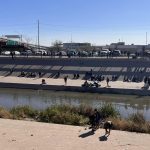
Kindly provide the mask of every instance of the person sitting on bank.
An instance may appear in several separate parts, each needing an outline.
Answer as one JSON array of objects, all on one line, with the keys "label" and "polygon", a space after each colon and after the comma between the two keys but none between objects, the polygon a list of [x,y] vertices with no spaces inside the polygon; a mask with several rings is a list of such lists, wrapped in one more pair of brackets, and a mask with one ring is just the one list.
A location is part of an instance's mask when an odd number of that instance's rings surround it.
[{"label": "person sitting on bank", "polygon": [[54,77],[59,78],[60,76],[60,72],[57,72],[56,76]]},{"label": "person sitting on bank", "polygon": [[74,72],[74,78],[72,79],[76,79],[76,74]]},{"label": "person sitting on bank", "polygon": [[79,79],[80,75],[78,74],[77,73],[76,78]]},{"label": "person sitting on bank", "polygon": [[97,82],[99,81],[95,81],[94,80],[93,85],[98,88],[100,86],[102,86]]},{"label": "person sitting on bank", "polygon": [[37,73],[39,74],[39,78],[40,78],[42,73],[41,72]]},{"label": "person sitting on bank", "polygon": [[88,84],[87,80],[81,85],[84,87],[89,87],[89,82]]},{"label": "person sitting on bank", "polygon": [[22,78],[23,77],[25,76],[25,72],[23,70],[21,73]]},{"label": "person sitting on bank", "polygon": [[149,89],[149,85],[147,80],[147,82],[143,84],[145,85],[141,88],[146,90]]},{"label": "person sitting on bank", "polygon": [[42,79],[42,84],[46,84],[46,83],[45,79]]}]

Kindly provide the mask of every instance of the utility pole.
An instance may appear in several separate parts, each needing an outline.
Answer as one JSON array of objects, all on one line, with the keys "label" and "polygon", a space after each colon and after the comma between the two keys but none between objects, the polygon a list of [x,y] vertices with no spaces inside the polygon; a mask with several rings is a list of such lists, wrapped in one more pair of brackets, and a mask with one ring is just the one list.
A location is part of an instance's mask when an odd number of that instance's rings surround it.
[{"label": "utility pole", "polygon": [[39,30],[39,19],[38,21],[38,50],[40,50],[40,44],[39,33],[40,35]]},{"label": "utility pole", "polygon": [[71,35],[71,51],[72,49],[72,33]]},{"label": "utility pole", "polygon": [[146,33],[146,46],[147,44],[147,31]]},{"label": "utility pole", "polygon": [[22,44],[22,35],[20,35],[20,41]]}]

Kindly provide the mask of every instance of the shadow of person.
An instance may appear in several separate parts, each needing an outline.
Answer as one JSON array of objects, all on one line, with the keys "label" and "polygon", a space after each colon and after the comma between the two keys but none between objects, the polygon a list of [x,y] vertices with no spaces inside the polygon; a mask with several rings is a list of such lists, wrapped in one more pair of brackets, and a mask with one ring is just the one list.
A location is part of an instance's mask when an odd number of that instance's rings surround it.
[{"label": "shadow of person", "polygon": [[106,134],[104,135],[100,137],[99,136],[99,141],[107,141],[108,139],[109,134]]},{"label": "shadow of person", "polygon": [[78,135],[80,136],[78,137],[85,138],[87,137],[95,134],[94,131],[89,131],[89,132],[81,134],[82,135]]}]

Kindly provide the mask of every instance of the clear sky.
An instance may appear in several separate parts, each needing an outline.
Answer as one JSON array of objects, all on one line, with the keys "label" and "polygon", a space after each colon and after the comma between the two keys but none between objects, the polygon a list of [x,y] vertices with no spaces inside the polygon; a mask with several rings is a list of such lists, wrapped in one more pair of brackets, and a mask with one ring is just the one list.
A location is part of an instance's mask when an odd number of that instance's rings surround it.
[{"label": "clear sky", "polygon": [[112,42],[124,41],[128,44],[146,44],[146,31],[148,36],[148,43],[150,43],[150,13],[149,9],[150,5],[150,0],[1,0],[0,15],[0,35],[11,34],[22,34],[25,39],[34,43],[36,43],[37,39],[37,20],[40,19],[40,43],[44,45],[51,45],[52,42],[56,40],[60,40],[63,42],[70,42],[72,37],[72,42],[90,42],[94,45],[102,45],[109,44]]}]

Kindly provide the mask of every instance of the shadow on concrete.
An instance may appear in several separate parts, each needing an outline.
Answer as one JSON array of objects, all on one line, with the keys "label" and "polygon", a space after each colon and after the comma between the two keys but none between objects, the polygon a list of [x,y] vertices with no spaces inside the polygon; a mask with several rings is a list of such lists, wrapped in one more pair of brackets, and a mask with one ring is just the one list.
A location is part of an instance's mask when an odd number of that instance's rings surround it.
[{"label": "shadow on concrete", "polygon": [[94,131],[89,131],[89,132],[81,134],[82,135],[78,135],[80,136],[78,137],[85,138],[87,137],[95,134]]},{"label": "shadow on concrete", "polygon": [[109,134],[106,134],[104,135],[100,137],[99,136],[99,141],[107,141],[109,136]]}]

